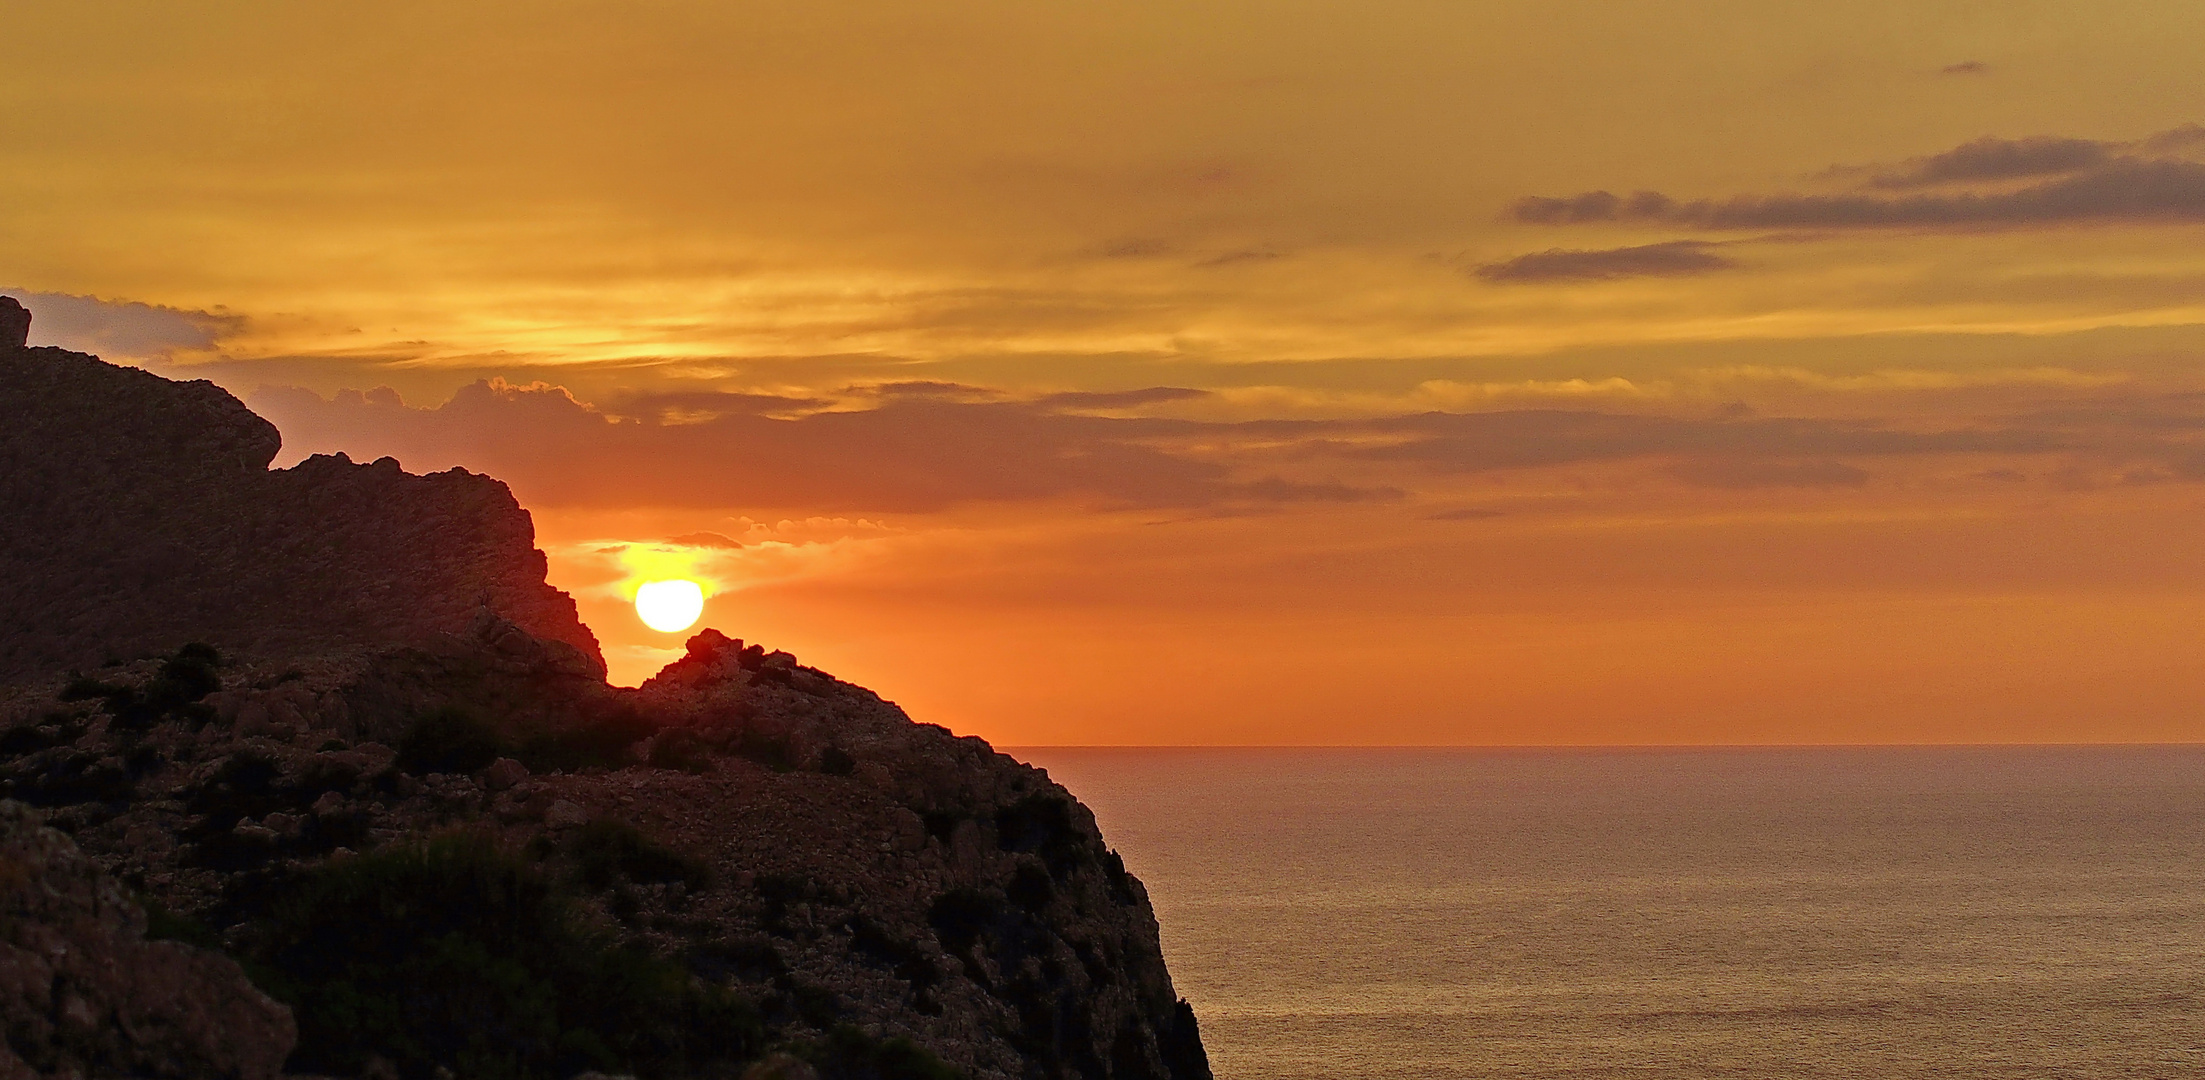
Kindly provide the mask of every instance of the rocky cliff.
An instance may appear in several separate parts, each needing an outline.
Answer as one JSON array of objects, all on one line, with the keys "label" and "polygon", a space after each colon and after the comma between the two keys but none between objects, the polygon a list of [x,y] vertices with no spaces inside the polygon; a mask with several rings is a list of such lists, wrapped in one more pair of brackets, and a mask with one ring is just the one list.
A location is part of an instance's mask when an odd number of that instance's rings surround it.
[{"label": "rocky cliff", "polygon": [[1191,1010],[1174,993],[1147,898],[1076,800],[1044,774],[776,652],[704,631],[681,660],[639,690],[610,687],[568,599],[545,586],[527,515],[495,481],[457,472],[425,477],[328,458],[269,472],[276,433],[211,384],[170,382],[57,350],[0,348],[0,795],[30,804],[160,913],[155,934],[219,947],[296,1015],[295,1071],[364,1076],[768,1076],[1193,1080],[1210,1076]]},{"label": "rocky cliff", "polygon": [[485,606],[536,636],[573,647],[581,662],[603,668],[596,640],[578,620],[571,598],[544,583],[545,559],[534,547],[532,522],[501,482],[459,470],[414,477],[389,458],[368,465],[320,455],[287,470],[267,469],[281,446],[277,429],[210,382],[178,383],[61,349],[0,348],[0,683],[164,651],[196,639],[241,656],[314,656],[419,643],[466,629]]}]

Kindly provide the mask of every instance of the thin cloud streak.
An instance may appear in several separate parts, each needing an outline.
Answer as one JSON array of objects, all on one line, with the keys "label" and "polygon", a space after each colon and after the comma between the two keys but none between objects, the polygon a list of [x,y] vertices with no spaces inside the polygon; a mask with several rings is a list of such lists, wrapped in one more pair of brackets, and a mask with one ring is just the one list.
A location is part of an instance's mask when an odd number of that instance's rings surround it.
[{"label": "thin cloud streak", "polygon": [[1551,249],[1477,267],[1474,276],[1496,283],[1611,280],[1623,278],[1696,276],[1733,268],[1739,264],[1708,249],[1714,245],[1699,241],[1672,241],[1654,244],[1599,250]]}]

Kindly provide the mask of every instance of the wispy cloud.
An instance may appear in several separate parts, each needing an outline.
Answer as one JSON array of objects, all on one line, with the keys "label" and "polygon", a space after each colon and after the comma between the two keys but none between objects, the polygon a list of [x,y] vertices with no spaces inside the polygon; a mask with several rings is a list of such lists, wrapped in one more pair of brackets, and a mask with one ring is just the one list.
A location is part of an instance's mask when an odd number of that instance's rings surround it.
[{"label": "wispy cloud", "polygon": [[2076,223],[2205,222],[2205,164],[2183,156],[2205,136],[2193,125],[2129,143],[2069,138],[1978,139],[1941,153],[1892,165],[1840,169],[1839,173],[1868,174],[1860,190],[1841,193],[1781,193],[1686,199],[1650,191],[1621,196],[1606,191],[1521,199],[1510,209],[1514,219],[1529,224],[1561,225],[1591,222],[1638,222],[1720,230],[1767,228],[1843,229],[1960,226],[2009,228]]},{"label": "wispy cloud", "polygon": [[1710,250],[1716,245],[1701,241],[1680,240],[1653,244],[1607,249],[1584,250],[1555,248],[1477,267],[1473,272],[1477,277],[1499,283],[1600,280],[1651,276],[1668,277],[1701,275],[1735,267],[1736,262]]}]

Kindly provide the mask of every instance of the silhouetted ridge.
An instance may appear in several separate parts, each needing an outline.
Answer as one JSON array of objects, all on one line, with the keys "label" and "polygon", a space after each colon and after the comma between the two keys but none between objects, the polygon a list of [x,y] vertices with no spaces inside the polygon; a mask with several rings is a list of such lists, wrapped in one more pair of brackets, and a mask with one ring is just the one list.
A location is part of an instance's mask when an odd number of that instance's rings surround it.
[{"label": "silhouetted ridge", "polygon": [[484,606],[540,638],[573,646],[577,663],[602,673],[601,653],[568,596],[544,583],[545,558],[534,546],[532,521],[501,482],[459,470],[425,476],[408,475],[391,458],[364,465],[320,455],[288,470],[267,470],[282,442],[275,428],[211,382],[180,383],[56,348],[0,347],[0,684],[71,666],[86,669],[200,640],[240,654],[291,657],[419,643],[468,630]]},{"label": "silhouetted ridge", "polygon": [[[264,1078],[297,1032],[285,1069],[322,1076],[570,1080],[585,1071],[663,1080],[1211,1080],[1193,1009],[1175,993],[1145,889],[1104,841],[1091,812],[1045,774],[780,653],[708,629],[644,688],[611,687],[570,599],[547,586],[529,518],[500,482],[457,470],[425,477],[329,455],[271,473],[277,431],[212,384],[172,382],[70,351],[0,347],[0,801],[0,829],[61,852],[38,818],[70,837],[87,861],[144,897],[153,935],[203,947],[140,942],[135,907],[95,927],[48,905],[10,923],[12,899],[91,880],[56,855],[54,882],[18,881],[0,858],[0,1035],[34,1070]],[[100,977],[87,1013],[54,981],[10,984],[8,944],[74,942]],[[0,1052],[0,1079],[22,1072]]]}]

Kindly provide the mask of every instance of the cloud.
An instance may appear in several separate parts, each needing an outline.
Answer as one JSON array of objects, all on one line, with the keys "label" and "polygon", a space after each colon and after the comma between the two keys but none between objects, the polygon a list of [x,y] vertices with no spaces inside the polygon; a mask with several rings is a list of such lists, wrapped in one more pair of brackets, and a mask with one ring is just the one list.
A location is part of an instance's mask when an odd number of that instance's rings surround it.
[{"label": "cloud", "polygon": [[925,512],[968,503],[1055,499],[1128,507],[1208,507],[1238,503],[1359,501],[1397,496],[1389,489],[1236,475],[1229,467],[1155,444],[1200,429],[1186,422],[1079,415],[1032,402],[970,400],[968,394],[883,396],[876,408],[818,412],[792,419],[736,412],[688,423],[662,423],[649,395],[630,399],[624,407],[640,418],[610,417],[558,387],[482,380],[435,408],[409,408],[396,400],[349,392],[326,400],[303,388],[261,388],[248,402],[285,432],[287,460],[340,449],[365,458],[389,453],[417,472],[462,465],[504,478],[528,501],[548,505],[751,508]]},{"label": "cloud", "polygon": [[1945,152],[1892,166],[1840,169],[1837,173],[1869,172],[1864,190],[1838,194],[1777,193],[1683,200],[1658,192],[1641,192],[1625,197],[1605,191],[1518,200],[1509,212],[1518,222],[1547,225],[1632,221],[1707,229],[1815,228],[2023,227],[2075,223],[2146,223],[2205,222],[2205,164],[2177,155],[2205,141],[2205,130],[2192,125],[2128,144],[2068,138],[1978,139]]},{"label": "cloud", "polygon": [[2107,164],[2121,148],[2121,144],[2074,138],[2038,137],[2011,140],[1986,136],[1937,155],[1913,160],[1897,171],[1877,176],[1870,182],[1872,187],[1900,189],[1964,182],[1993,181],[2070,173]]},{"label": "cloud", "polygon": [[1466,414],[1436,413],[1366,422],[1370,430],[1396,436],[1392,442],[1344,449],[1345,454],[1377,460],[1412,461],[1449,471],[1469,472],[1615,461],[1646,457],[1743,460],[1823,458],[1831,456],[1978,453],[2036,454],[2065,449],[2073,444],[2060,432],[2014,428],[1909,431],[1860,422],[1794,418],[1724,417],[1691,418],[1557,410],[1517,410]]},{"label": "cloud", "polygon": [[621,416],[650,416],[662,423],[689,423],[730,415],[776,415],[801,413],[827,408],[833,403],[825,398],[715,391],[674,391],[627,395],[607,400],[604,411]]},{"label": "cloud", "polygon": [[1857,487],[1865,484],[1869,477],[1865,471],[1836,461],[1772,461],[1711,459],[1686,463],[1671,468],[1670,474],[1694,486],[1736,490],[1778,487],[1804,488]]},{"label": "cloud", "polygon": [[1271,262],[1289,257],[1283,253],[1265,249],[1247,249],[1226,252],[1194,263],[1197,268],[1217,268],[1236,265]]},{"label": "cloud", "polygon": [[180,353],[212,349],[220,340],[241,330],[245,321],[241,316],[85,296],[0,288],[0,294],[13,295],[33,312],[32,345],[51,345],[114,359],[161,360]]},{"label": "cloud", "polygon": [[708,531],[701,531],[668,538],[666,544],[688,547],[698,547],[718,549],[740,549],[746,545],[722,534]]},{"label": "cloud", "polygon": [[1128,409],[1147,405],[1212,397],[1211,391],[1173,387],[1152,387],[1138,390],[1101,392],[1080,391],[1066,392],[1047,395],[1037,400],[1036,404],[1044,407],[1068,409]]},{"label": "cloud", "polygon": [[[2146,467],[2159,475],[2205,479],[2205,396],[2139,395],[2108,385],[2096,401],[1960,424],[1776,416],[1733,410],[1680,414],[1541,408],[1302,419],[1202,420],[1101,414],[1091,411],[1185,397],[1179,388],[1057,395],[1037,400],[919,394],[795,415],[731,412],[673,423],[648,395],[630,400],[619,414],[600,410],[557,386],[484,380],[432,408],[409,407],[388,391],[341,393],[329,399],[295,388],[263,388],[248,401],[284,431],[287,460],[340,449],[365,460],[389,454],[417,472],[462,465],[506,479],[526,503],[548,507],[710,509],[723,512],[926,513],[964,505],[1054,501],[1085,507],[1244,513],[1300,504],[1368,504],[1404,500],[1413,490],[1436,494],[1461,478],[1526,470],[1631,466],[1618,476],[1645,476],[1647,465],[1687,484],[1716,489],[1845,488],[1867,483],[1872,462],[1948,457],[1963,462],[1959,475],[2066,469],[2095,477]],[[733,539],[699,532],[671,542],[708,548]],[[1470,520],[1482,515],[1474,506],[1437,520]]]},{"label": "cloud", "polygon": [[1436,521],[1455,521],[1486,520],[1503,516],[1503,511],[1479,507],[1467,507],[1437,512],[1425,516],[1425,520]]},{"label": "cloud", "polygon": [[1940,69],[1941,74],[1952,76],[1982,75],[1988,73],[1989,67],[1984,62],[1977,60],[1970,60],[1945,66]]},{"label": "cloud", "polygon": [[1700,241],[1671,241],[1653,244],[1601,250],[1552,249],[1478,267],[1475,276],[1498,283],[1599,280],[1651,276],[1692,276],[1733,268],[1736,262],[1708,250],[1715,245]]}]

